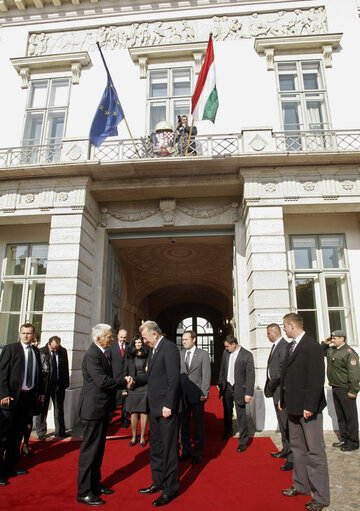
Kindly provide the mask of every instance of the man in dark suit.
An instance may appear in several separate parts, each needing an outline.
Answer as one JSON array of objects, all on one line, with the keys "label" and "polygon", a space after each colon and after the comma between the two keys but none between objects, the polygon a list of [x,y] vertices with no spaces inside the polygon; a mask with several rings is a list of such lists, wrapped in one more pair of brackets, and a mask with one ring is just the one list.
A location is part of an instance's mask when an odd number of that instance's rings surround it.
[{"label": "man in dark suit", "polygon": [[[41,366],[39,350],[31,344],[34,333],[34,326],[30,323],[26,323],[21,326],[19,336],[21,341],[7,345],[1,351],[0,362],[0,472],[6,476],[15,476],[26,474],[27,471],[16,468],[20,455],[20,445],[27,422],[28,417],[35,415],[38,405],[44,398],[43,381],[41,375]],[[4,480],[1,481],[0,485],[4,485]]]},{"label": "man in dark suit", "polygon": [[47,431],[47,417],[49,404],[51,399],[54,407],[55,433],[56,437],[68,437],[65,431],[64,412],[65,389],[69,386],[69,372],[67,350],[61,346],[61,339],[57,336],[53,336],[49,340],[47,345],[39,350],[42,360],[45,390],[45,399],[39,415],[35,419],[35,426],[37,435],[40,440],[44,439]]},{"label": "man in dark suit", "polygon": [[[125,376],[124,373],[125,360],[127,356],[128,345],[128,341],[127,337],[128,333],[125,329],[119,329],[117,336],[117,341],[111,343],[109,352],[114,378],[120,378]],[[126,399],[128,394],[126,389],[121,391],[120,398],[118,401],[119,406],[121,406],[121,417],[120,421],[124,429],[127,429],[130,423],[130,415],[126,408]],[[117,397],[115,392],[112,410],[110,411],[114,412],[117,406]]]},{"label": "man in dark suit", "polygon": [[118,388],[125,387],[131,380],[130,376],[127,380],[120,378],[113,378],[111,364],[106,351],[113,340],[111,326],[104,324],[98,324],[92,328],[92,338],[93,342],[85,354],[82,364],[83,382],[79,403],[79,413],[81,418],[83,431],[83,440],[81,445],[78,466],[78,485],[77,502],[94,506],[106,503],[99,496],[113,493],[113,490],[104,487],[101,483],[101,467],[105,446],[106,432],[113,394]]},{"label": "man in dark suit", "polygon": [[267,326],[267,336],[269,340],[273,345],[268,359],[267,368],[267,378],[264,391],[266,397],[272,397],[276,413],[282,441],[282,449],[278,452],[272,452],[271,455],[276,458],[286,458],[286,463],[281,468],[282,471],[292,470],[293,466],[293,455],[290,447],[288,425],[287,409],[279,410],[278,404],[280,397],[280,380],[281,368],[288,350],[288,343],[281,335],[279,324],[273,323]]},{"label": "man in dark suit", "polygon": [[182,454],[179,461],[187,460],[191,455],[190,427],[191,415],[193,416],[195,437],[194,440],[194,448],[192,462],[193,466],[201,462],[205,436],[204,419],[204,406],[209,394],[211,378],[211,369],[209,356],[207,352],[196,347],[196,335],[194,331],[185,331],[182,336],[182,342],[185,349],[180,352],[181,366],[180,374],[184,409],[181,415],[181,440]]},{"label": "man in dark suit", "polygon": [[287,336],[293,340],[289,345],[287,355],[284,361],[281,373],[279,410],[287,408],[289,424],[290,445],[293,453],[293,487],[281,491],[286,497],[293,497],[300,494],[307,495],[313,493],[313,499],[304,506],[308,511],[318,511],[329,505],[330,500],[328,468],[323,436],[323,428],[322,411],[326,405],[324,393],[324,384],[325,372],[323,356],[320,345],[303,330],[303,319],[299,314],[291,313],[283,316],[284,330]]},{"label": "man in dark suit", "polygon": [[232,425],[233,405],[235,404],[239,434],[239,443],[237,451],[242,452],[246,450],[248,446],[248,431],[246,413],[246,403],[250,403],[251,399],[254,394],[255,372],[253,356],[250,352],[239,345],[237,339],[232,335],[228,335],[225,340],[224,345],[225,349],[223,355],[220,368],[218,385],[220,390],[220,395],[223,399],[224,417],[224,435],[223,439],[229,439],[232,435]]},{"label": "man in dark suit", "polygon": [[180,356],[179,351],[175,344],[164,337],[158,325],[153,321],[146,321],[139,329],[145,343],[152,351],[149,356],[148,371],[135,379],[136,383],[148,383],[149,424],[150,428],[150,462],[152,473],[152,483],[149,487],[138,490],[142,494],[150,494],[162,491],[161,495],[153,502],[153,506],[162,506],[167,504],[175,498],[179,485],[178,458],[178,414],[180,406]]}]

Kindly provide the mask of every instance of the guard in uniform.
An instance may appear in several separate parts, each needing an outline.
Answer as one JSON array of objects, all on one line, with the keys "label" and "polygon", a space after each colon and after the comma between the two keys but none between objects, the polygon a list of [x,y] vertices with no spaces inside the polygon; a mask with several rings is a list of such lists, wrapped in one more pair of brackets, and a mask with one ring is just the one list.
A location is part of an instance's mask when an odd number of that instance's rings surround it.
[{"label": "guard in uniform", "polygon": [[335,330],[331,334],[321,345],[324,353],[327,359],[327,377],[332,388],[333,398],[339,426],[341,440],[333,444],[334,447],[340,447],[342,451],[351,451],[359,448],[359,428],[356,401],[357,394],[359,390],[360,373],[359,362],[359,356],[346,342],[346,335],[344,331],[340,330]]}]

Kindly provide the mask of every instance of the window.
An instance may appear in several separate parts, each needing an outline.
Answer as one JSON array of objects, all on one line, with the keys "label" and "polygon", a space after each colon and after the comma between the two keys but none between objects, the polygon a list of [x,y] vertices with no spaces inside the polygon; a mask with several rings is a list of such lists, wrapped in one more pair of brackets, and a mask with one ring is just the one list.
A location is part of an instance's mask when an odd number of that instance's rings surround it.
[{"label": "window", "polygon": [[213,328],[209,321],[204,318],[200,317],[189,317],[184,319],[178,324],[176,332],[176,343],[179,348],[182,349],[182,335],[185,330],[192,330],[196,333],[197,337],[196,346],[208,352],[211,362],[214,362],[214,341]]},{"label": "window", "polygon": [[190,108],[192,89],[192,71],[190,67],[184,68],[177,68],[152,70],[149,72],[148,87],[149,128],[150,131],[154,131],[158,122],[163,121],[169,121],[175,128],[178,115],[190,115]]},{"label": "window", "polygon": [[29,152],[25,152],[26,163],[36,163],[40,161],[45,161],[50,162],[58,160],[60,155],[60,145],[63,137],[69,100],[70,78],[56,78],[44,80],[34,80],[30,84],[26,114],[23,142],[23,146],[31,146],[32,148]]},{"label": "window", "polygon": [[321,65],[319,61],[294,62],[278,63],[277,68],[279,98],[285,135],[285,150],[291,151],[324,149],[330,142],[323,130],[329,130],[329,124],[326,105],[326,93]]},{"label": "window", "polygon": [[1,310],[0,319],[0,344],[15,342],[18,337],[19,328],[21,324],[28,321],[34,324],[37,332],[41,333],[42,316],[44,296],[45,280],[47,265],[48,244],[16,244],[8,245],[6,249],[6,256],[3,266],[3,273],[1,281],[1,299],[0,306]]},{"label": "window", "polygon": [[320,340],[326,337],[335,329],[343,329],[352,339],[352,331],[351,308],[349,290],[349,271],[347,266],[344,235],[312,235],[310,236],[295,236],[291,237],[292,255],[292,261],[294,269],[293,288],[293,294],[294,302],[298,312],[303,316],[305,329],[312,336]]}]

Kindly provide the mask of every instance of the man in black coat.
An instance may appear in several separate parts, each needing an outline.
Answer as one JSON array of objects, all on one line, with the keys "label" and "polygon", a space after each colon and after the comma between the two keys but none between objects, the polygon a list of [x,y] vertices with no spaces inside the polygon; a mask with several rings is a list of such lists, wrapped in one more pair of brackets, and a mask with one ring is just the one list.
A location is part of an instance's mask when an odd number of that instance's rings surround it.
[{"label": "man in black coat", "polygon": [[40,349],[40,354],[42,361],[44,378],[45,392],[45,399],[39,415],[35,419],[35,426],[37,435],[40,440],[44,439],[47,431],[47,416],[50,399],[52,400],[54,409],[55,429],[55,435],[58,437],[64,437],[68,436],[65,431],[64,412],[65,391],[69,384],[69,372],[67,350],[61,346],[61,339],[57,336],[52,336],[49,340],[47,345]]},{"label": "man in black coat", "polygon": [[104,494],[112,494],[113,490],[104,487],[101,483],[101,467],[105,446],[107,424],[114,392],[119,388],[126,387],[131,378],[126,379],[121,378],[117,379],[113,378],[111,364],[106,351],[113,340],[111,326],[104,324],[98,324],[92,328],[92,338],[93,342],[85,354],[82,364],[83,382],[79,403],[79,413],[81,418],[83,431],[83,440],[81,445],[78,466],[78,485],[77,502],[93,506],[105,504],[103,500],[98,496]]},{"label": "man in black coat", "polygon": [[248,446],[248,430],[246,414],[246,404],[250,402],[254,394],[255,374],[254,362],[252,353],[240,346],[236,338],[232,335],[228,335],[224,342],[225,349],[223,355],[220,368],[218,384],[223,401],[224,415],[224,439],[229,439],[232,435],[232,425],[233,405],[235,404],[239,434],[239,443],[237,451],[242,452],[246,450]]},{"label": "man in black coat", "polygon": [[[6,476],[15,476],[26,474],[26,470],[16,469],[20,456],[20,445],[27,422],[28,417],[35,415],[39,404],[44,398],[43,381],[41,375],[41,366],[39,350],[31,344],[35,329],[31,323],[26,323],[21,326],[19,336],[21,341],[6,345],[1,352],[0,362],[0,472]],[[0,485],[7,484],[5,480],[1,480]]]},{"label": "man in black coat", "polygon": [[278,452],[272,452],[271,455],[276,458],[286,458],[286,463],[281,468],[282,471],[292,470],[293,466],[293,455],[290,447],[287,409],[279,410],[278,404],[280,397],[280,382],[281,368],[288,351],[288,343],[281,335],[279,324],[273,323],[267,326],[267,336],[269,340],[273,345],[268,359],[267,368],[267,378],[264,391],[266,397],[272,397],[274,405],[282,440],[282,449]]},{"label": "man in black coat", "polygon": [[[129,346],[128,341],[128,332],[124,329],[119,329],[117,336],[117,340],[111,343],[109,350],[109,354],[111,362],[114,378],[121,378],[125,376],[124,372],[125,362],[127,355],[127,351]],[[128,394],[126,389],[121,391],[120,400],[118,397],[118,403],[121,408],[121,424],[124,429],[127,429],[130,423],[130,415],[126,408],[126,399]],[[111,411],[114,412],[117,406],[117,396],[115,392]]]},{"label": "man in black coat", "polygon": [[145,343],[152,351],[149,356],[148,372],[135,378],[136,383],[148,383],[149,424],[150,428],[150,461],[153,482],[150,486],[139,490],[140,494],[150,494],[162,491],[161,496],[153,502],[154,507],[168,504],[174,498],[179,487],[178,456],[178,414],[180,406],[180,356],[179,351],[175,344],[164,337],[158,325],[152,321],[146,321],[139,329]]},{"label": "man in black coat", "polygon": [[304,506],[308,511],[318,511],[329,505],[330,499],[328,469],[323,436],[323,428],[322,411],[326,405],[324,393],[324,384],[325,372],[323,356],[320,345],[303,330],[303,319],[299,314],[291,313],[283,316],[284,330],[288,337],[294,340],[289,345],[288,351],[284,361],[281,374],[279,410],[287,408],[289,424],[290,445],[293,453],[293,487],[281,491],[286,497],[293,497],[300,494],[307,495],[313,493],[313,499]]}]

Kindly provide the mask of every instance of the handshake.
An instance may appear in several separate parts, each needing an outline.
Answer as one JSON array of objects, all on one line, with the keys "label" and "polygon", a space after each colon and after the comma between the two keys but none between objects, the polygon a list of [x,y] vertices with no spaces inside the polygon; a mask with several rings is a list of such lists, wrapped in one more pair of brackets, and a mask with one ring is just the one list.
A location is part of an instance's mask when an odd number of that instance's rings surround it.
[{"label": "handshake", "polygon": [[133,378],[130,376],[126,376],[125,379],[127,383],[127,389],[130,389],[134,387],[135,386],[135,382]]}]

